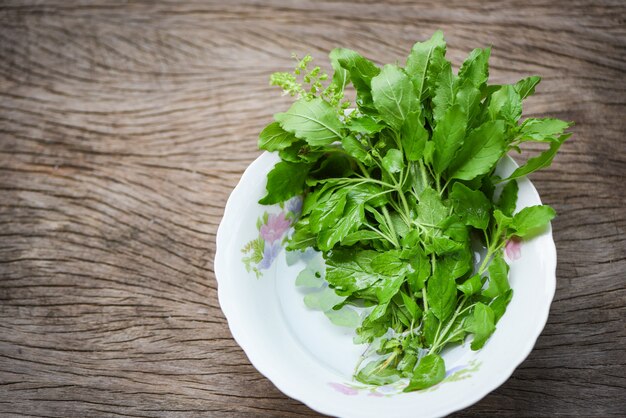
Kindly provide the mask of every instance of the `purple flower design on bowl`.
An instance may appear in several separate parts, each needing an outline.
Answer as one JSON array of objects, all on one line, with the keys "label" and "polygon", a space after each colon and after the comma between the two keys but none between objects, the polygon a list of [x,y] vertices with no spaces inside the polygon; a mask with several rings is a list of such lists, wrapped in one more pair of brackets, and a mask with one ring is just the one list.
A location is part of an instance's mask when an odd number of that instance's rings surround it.
[{"label": "purple flower design on bowl", "polygon": [[264,270],[268,269],[272,264],[274,260],[278,255],[282,247],[279,242],[275,242],[271,244],[266,241],[263,252],[263,257],[261,261],[258,265],[259,270]]},{"label": "purple flower design on bowl", "polygon": [[287,201],[286,206],[287,210],[293,213],[293,214],[297,216],[301,213],[303,203],[303,199],[301,196],[297,196]]},{"label": "purple flower design on bowl", "polygon": [[253,272],[259,279],[262,275],[261,270],[268,270],[281,251],[284,243],[284,238],[288,236],[291,227],[298,215],[292,212],[291,210],[301,210],[302,204],[302,199],[298,197],[292,199],[288,202],[289,206],[289,210],[273,214],[265,212],[258,219],[256,225],[259,232],[258,237],[251,240],[241,250],[244,255],[242,258],[242,262],[248,272]]},{"label": "purple flower design on bowl", "polygon": [[468,365],[464,364],[452,368],[446,371],[445,377],[448,377],[456,372],[464,369],[468,367],[466,366]]},{"label": "purple flower design on bowl", "polygon": [[518,260],[521,256],[521,239],[515,236],[507,241],[505,248],[505,252],[510,261]]},{"label": "purple flower design on bowl", "polygon": [[281,213],[269,215],[266,223],[260,227],[260,236],[268,243],[273,243],[283,237],[285,233],[289,228],[291,226],[291,222],[286,218],[284,212],[279,212]]},{"label": "purple flower design on bowl", "polygon": [[333,382],[331,382],[327,383],[337,391],[343,394],[351,396],[357,395],[359,393],[358,390],[342,384]]}]

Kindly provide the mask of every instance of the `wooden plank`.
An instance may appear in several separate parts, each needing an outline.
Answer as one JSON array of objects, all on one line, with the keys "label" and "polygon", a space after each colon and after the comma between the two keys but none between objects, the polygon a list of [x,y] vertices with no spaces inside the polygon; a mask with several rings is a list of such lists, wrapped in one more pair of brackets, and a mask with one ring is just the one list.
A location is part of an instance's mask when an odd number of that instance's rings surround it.
[{"label": "wooden plank", "polygon": [[257,156],[256,135],[275,113],[290,103],[266,82],[271,72],[290,68],[290,52],[311,53],[328,69],[324,57],[333,46],[353,47],[377,62],[402,60],[414,41],[426,38],[437,28],[444,29],[455,65],[474,47],[493,44],[491,77],[494,82],[510,82],[527,75],[540,74],[544,81],[525,109],[527,115],[543,114],[576,121],[575,133],[550,168],[532,177],[544,200],[560,213],[553,226],[559,256],[558,287],[549,322],[532,354],[503,386],[458,416],[622,416],[626,410],[626,238],[626,153],[625,132],[626,8],[622,1],[552,1],[520,2],[365,2],[360,5],[338,1],[314,2],[135,2],[131,3],[5,1],[0,8],[0,408],[1,415],[79,416],[92,415],[167,416],[297,416],[318,415],[300,403],[285,397],[252,367],[231,336],[217,302],[213,265],[216,232],[227,197],[245,168]]}]

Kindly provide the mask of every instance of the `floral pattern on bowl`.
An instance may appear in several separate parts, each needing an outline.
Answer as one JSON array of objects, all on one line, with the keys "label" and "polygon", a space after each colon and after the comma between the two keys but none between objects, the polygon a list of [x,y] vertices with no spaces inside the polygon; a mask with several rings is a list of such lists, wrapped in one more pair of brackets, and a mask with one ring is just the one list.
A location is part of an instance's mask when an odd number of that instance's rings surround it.
[{"label": "floral pattern on bowl", "polygon": [[242,260],[248,272],[254,272],[257,278],[262,277],[262,271],[270,268],[283,248],[291,230],[291,227],[298,218],[302,208],[302,197],[296,196],[288,201],[276,206],[281,210],[277,213],[271,213],[266,211],[257,220],[256,226],[259,233],[257,237],[247,243],[241,250],[244,255]]},{"label": "floral pattern on bowl", "polygon": [[512,261],[518,260],[522,256],[521,252],[522,244],[522,240],[518,237],[514,236],[508,240],[505,246],[505,253],[508,259]]}]

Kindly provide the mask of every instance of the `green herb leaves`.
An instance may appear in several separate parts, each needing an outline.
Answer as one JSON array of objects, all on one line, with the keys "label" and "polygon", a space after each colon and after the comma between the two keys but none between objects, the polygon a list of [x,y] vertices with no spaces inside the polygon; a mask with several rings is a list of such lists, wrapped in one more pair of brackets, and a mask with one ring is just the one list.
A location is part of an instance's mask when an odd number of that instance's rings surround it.
[{"label": "green herb leaves", "polygon": [[495,316],[493,310],[488,306],[478,301],[473,308],[473,313],[469,321],[468,328],[466,329],[474,334],[474,338],[471,344],[471,350],[477,350],[482,348],[489,337],[495,330]]},{"label": "green herb leaves", "polygon": [[264,204],[273,204],[282,202],[303,192],[310,165],[283,161],[276,164],[276,166],[272,169],[268,175],[267,187],[268,193],[259,203]]},{"label": "green herb leaves", "polygon": [[460,105],[454,105],[447,110],[436,125],[433,131],[432,138],[434,149],[432,165],[436,174],[440,176],[449,165],[459,149],[463,144],[466,131],[467,117]]},{"label": "green herb leaves", "polygon": [[258,144],[259,148],[268,150],[269,151],[278,151],[283,150],[293,144],[297,139],[293,134],[285,131],[277,121],[268,125],[260,134]]},{"label": "green herb leaves", "polygon": [[374,284],[380,279],[380,275],[375,273],[371,264],[373,259],[379,254],[376,251],[368,250],[342,249],[333,251],[326,259],[327,268],[326,273],[326,279],[331,286],[340,294],[351,294],[355,292],[366,288]]},{"label": "green herb leaves", "polygon": [[420,110],[420,103],[415,92],[413,85],[409,78],[403,70],[397,66],[387,64],[377,76],[372,79],[371,84],[373,101],[376,108],[379,112],[381,118],[397,131],[401,128],[410,113],[416,112]]},{"label": "green herb leaves", "polygon": [[418,161],[422,158],[425,146],[429,136],[428,132],[422,124],[419,117],[415,114],[410,114],[400,129],[400,137],[401,145],[408,161]]},{"label": "green herb leaves", "polygon": [[371,62],[356,52],[348,49],[340,48],[332,51],[330,55],[332,63],[337,62],[332,67],[341,66],[341,73],[344,69],[349,74],[349,78],[357,92],[357,102],[360,108],[367,108],[371,110],[373,107],[371,89],[371,79],[380,73],[380,69]]},{"label": "green herb leaves", "polygon": [[445,376],[445,365],[443,360],[439,355],[431,354],[422,358],[419,363],[415,368],[409,384],[403,391],[408,392],[418,390],[430,387],[440,382]]},{"label": "green herb leaves", "polygon": [[[267,192],[260,204],[280,203],[298,194],[304,195],[303,209],[288,243],[289,250],[312,248],[320,252],[325,260],[325,276],[308,267],[295,279],[298,285],[317,289],[304,297],[306,306],[322,310],[336,325],[356,327],[356,341],[370,344],[378,357],[357,370],[354,378],[366,384],[386,384],[405,378],[409,382],[404,391],[420,390],[439,383],[445,376],[445,364],[440,354],[445,346],[470,339],[473,351],[485,346],[513,295],[508,278],[509,268],[502,251],[509,240],[527,238],[541,232],[555,215],[554,209],[544,205],[516,209],[518,187],[516,179],[549,165],[568,136],[570,123],[550,118],[529,118],[520,123],[523,100],[534,93],[540,77],[531,76],[511,85],[488,86],[490,48],[473,50],[456,74],[445,57],[447,46],[440,31],[429,40],[414,44],[404,67],[389,64],[380,68],[353,50],[336,48],[329,55],[334,74],[330,79],[318,67],[308,70],[309,56],[298,62],[295,73],[277,73],[271,81],[298,99],[287,112],[278,114],[259,136],[259,148],[280,153],[281,160],[268,175]],[[547,144],[547,149],[503,179],[493,173],[499,160],[509,151],[528,141]],[[343,91],[351,83],[356,91],[356,110],[344,113]],[[485,254],[474,264],[474,247],[483,245]],[[363,307],[361,317],[352,306]],[[307,88],[297,81],[301,75]]]},{"label": "green herb leaves", "polygon": [[464,223],[478,229],[485,230],[489,224],[491,213],[492,204],[480,190],[473,190],[469,188],[462,183],[455,183],[453,186],[449,196],[455,211]]},{"label": "green herb leaves", "polygon": [[342,138],[341,131],[343,126],[336,112],[329,103],[320,98],[316,98],[309,101],[302,99],[294,103],[290,109],[284,113],[279,113],[274,116],[284,130],[293,133],[296,137],[304,139],[310,146],[318,146],[329,145]]},{"label": "green herb leaves", "polygon": [[413,47],[407,59],[406,66],[406,72],[411,75],[411,80],[418,98],[421,100],[427,93],[429,87],[427,76],[432,57],[436,54],[443,55],[446,45],[441,31],[437,31],[433,35],[431,39],[425,42],[417,42]]},{"label": "green herb leaves", "polygon": [[441,321],[446,320],[453,312],[456,304],[457,292],[455,279],[447,269],[436,269],[434,275],[428,280],[427,295],[429,306],[435,316]]},{"label": "green herb leaves", "polygon": [[545,205],[538,206],[533,206],[524,208],[518,214],[514,215],[512,224],[515,229],[515,235],[522,237],[528,236],[538,229],[544,226],[555,217],[556,214],[553,208]]},{"label": "green herb leaves", "polygon": [[500,119],[486,122],[467,136],[464,143],[448,169],[450,179],[471,180],[480,175],[486,174],[492,170],[503,154],[505,149],[505,125]]}]

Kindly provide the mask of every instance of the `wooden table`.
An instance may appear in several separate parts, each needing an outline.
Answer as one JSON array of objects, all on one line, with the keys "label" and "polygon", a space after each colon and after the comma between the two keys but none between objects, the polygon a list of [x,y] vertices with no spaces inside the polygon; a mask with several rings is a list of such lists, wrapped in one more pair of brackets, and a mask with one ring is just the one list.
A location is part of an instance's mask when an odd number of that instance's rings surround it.
[{"label": "wooden table", "polygon": [[544,199],[560,213],[553,226],[559,256],[558,287],[548,323],[532,354],[503,386],[458,416],[605,416],[626,414],[626,148],[625,133],[626,8],[623,1],[542,1],[483,4],[464,1],[384,4],[374,1],[362,3],[274,1],[264,2],[106,2],[73,3],[57,0],[46,3],[3,1],[0,15],[0,415],[64,416],[314,416],[310,408],[286,397],[252,367],[232,337],[218,305],[214,272],[215,236],[227,197],[245,168],[257,156],[256,133],[290,102],[267,84],[269,73],[290,68],[290,52],[311,53],[324,65],[327,51],[340,45],[356,49],[379,63],[402,60],[414,41],[427,38],[436,28],[443,28],[456,66],[472,48],[493,44],[491,80],[509,83],[532,73],[544,76],[537,95],[526,102],[526,115],[548,115],[576,121],[575,135],[563,148],[552,167],[531,177]]}]

